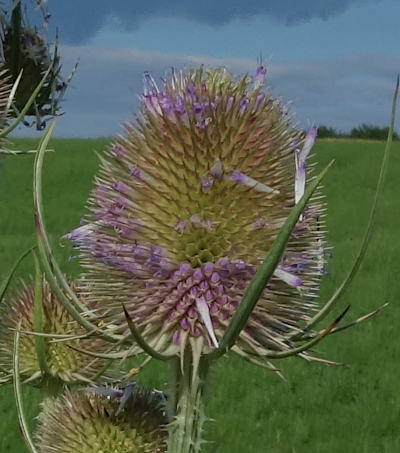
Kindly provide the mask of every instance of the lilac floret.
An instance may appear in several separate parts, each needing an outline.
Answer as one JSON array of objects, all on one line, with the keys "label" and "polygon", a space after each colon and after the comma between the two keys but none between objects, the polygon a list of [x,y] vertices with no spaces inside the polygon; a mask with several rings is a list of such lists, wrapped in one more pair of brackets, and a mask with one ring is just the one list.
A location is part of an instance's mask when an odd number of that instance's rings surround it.
[{"label": "lilac floret", "polygon": [[125,149],[118,145],[113,145],[112,150],[113,153],[115,157],[120,158],[124,158],[126,154],[126,153]]},{"label": "lilac floret", "polygon": [[257,67],[255,78],[255,88],[257,88],[263,85],[265,80],[266,73],[266,69],[265,66],[261,65]]},{"label": "lilac floret", "polygon": [[130,176],[140,179],[142,178],[142,174],[140,169],[137,167],[132,167],[129,171]]}]

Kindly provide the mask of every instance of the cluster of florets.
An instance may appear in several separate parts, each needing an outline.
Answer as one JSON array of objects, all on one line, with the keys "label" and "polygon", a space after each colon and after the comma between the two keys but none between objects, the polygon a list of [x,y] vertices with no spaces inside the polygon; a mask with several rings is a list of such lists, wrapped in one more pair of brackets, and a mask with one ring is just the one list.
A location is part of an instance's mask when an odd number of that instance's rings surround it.
[{"label": "cluster of florets", "polygon": [[[265,68],[259,67],[254,81],[247,77],[237,81],[224,68],[213,71],[202,68],[185,73],[173,71],[161,90],[147,72],[144,77],[141,116],[125,127],[126,134],[117,138],[102,161],[102,166],[89,202],[90,213],[85,224],[69,234],[80,252],[81,262],[86,270],[79,291],[88,304],[106,315],[112,312],[109,321],[126,329],[123,304],[149,344],[165,352],[180,353],[190,343],[195,349],[208,351],[217,346],[252,277],[267,254],[290,210],[304,193],[306,182],[306,161],[315,137],[315,128],[305,137],[292,126],[286,109],[263,88]],[[296,227],[281,261],[234,348],[240,354],[280,349],[286,333],[308,319],[312,311],[323,266],[323,205],[314,197]]]}]

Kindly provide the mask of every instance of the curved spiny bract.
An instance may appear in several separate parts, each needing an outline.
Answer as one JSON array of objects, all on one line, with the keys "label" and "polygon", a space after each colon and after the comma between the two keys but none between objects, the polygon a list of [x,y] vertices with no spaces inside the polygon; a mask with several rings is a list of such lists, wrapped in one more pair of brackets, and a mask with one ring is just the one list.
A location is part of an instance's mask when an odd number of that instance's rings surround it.
[{"label": "curved spiny bract", "polygon": [[[81,338],[59,342],[52,342],[48,336],[45,340],[45,359],[49,375],[58,379],[62,382],[69,384],[89,382],[94,378],[99,379],[107,379],[100,371],[105,369],[108,360],[91,357],[73,350],[70,346],[91,350],[98,353],[108,351],[110,345],[97,337]],[[21,332],[34,332],[34,285],[24,283],[16,294],[4,303],[1,309],[0,332],[0,369],[12,379],[13,347],[14,330],[21,321]],[[43,320],[43,334],[72,335],[83,335],[87,333],[66,311],[53,294],[47,282],[43,282],[43,296],[42,300]],[[35,342],[35,335],[21,333],[19,353],[20,370],[21,378],[40,385],[42,374],[39,360],[37,356]]]},{"label": "curved spiny bract", "polygon": [[160,453],[166,451],[166,432],[164,427],[167,422],[164,409],[161,404],[159,396],[152,392],[135,388],[121,410],[119,400],[111,396],[104,396],[87,392],[67,392],[62,396],[53,400],[46,400],[43,406],[43,410],[39,417],[39,425],[37,435],[38,443],[41,453],[115,453]]},{"label": "curved spiny bract", "polygon": [[[302,196],[306,182],[306,160],[316,135],[315,127],[305,136],[293,127],[285,107],[262,87],[258,72],[254,84],[249,76],[237,81],[224,69],[208,70],[202,68],[186,73],[173,72],[160,89],[146,73],[141,113],[134,122],[125,124],[125,135],[118,137],[102,159],[101,166],[89,203],[90,212],[86,224],[70,233],[69,237],[77,245],[85,272],[79,291],[94,310],[121,310],[110,319],[126,330],[122,303],[143,336],[153,348],[164,352],[181,354],[189,344],[199,343],[201,353],[210,351],[216,347],[243,296],[244,291],[258,267],[268,254],[270,247],[293,206]],[[300,328],[313,314],[324,262],[324,205],[318,193],[307,206],[288,243],[281,262],[262,295],[236,345],[242,355],[289,349],[291,345],[284,341],[289,331]]]},{"label": "curved spiny bract", "polygon": [[[12,85],[10,82],[10,78],[7,70],[2,64],[0,67],[0,131],[4,130],[8,124],[10,119],[10,97],[12,90]],[[0,146],[4,145],[5,141],[3,138],[0,142]]]}]

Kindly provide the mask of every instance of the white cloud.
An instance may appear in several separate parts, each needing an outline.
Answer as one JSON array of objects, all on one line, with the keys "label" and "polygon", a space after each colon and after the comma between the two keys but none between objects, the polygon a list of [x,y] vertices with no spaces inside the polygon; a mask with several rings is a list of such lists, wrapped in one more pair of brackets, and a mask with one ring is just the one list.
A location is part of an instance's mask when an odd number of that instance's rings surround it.
[{"label": "white cloud", "polygon": [[[65,68],[72,67],[79,56],[80,62],[72,87],[68,90],[64,106],[66,113],[60,120],[57,129],[57,136],[110,136],[121,131],[120,124],[131,117],[138,108],[137,97],[142,89],[142,75],[145,70],[151,71],[156,79],[160,79],[172,67],[183,68],[203,64],[214,67],[224,65],[235,74],[254,73],[257,63],[251,59],[217,58],[141,51],[136,49],[114,48],[103,48],[92,46],[66,46],[61,49]],[[282,96],[284,100],[293,102],[293,111],[297,112],[296,118],[305,126],[308,121],[328,125],[345,130],[365,122],[381,125],[387,125],[395,78],[400,69],[400,58],[388,58],[375,55],[360,55],[349,58],[330,60],[295,61],[278,64],[268,64],[268,81],[276,95]]]}]

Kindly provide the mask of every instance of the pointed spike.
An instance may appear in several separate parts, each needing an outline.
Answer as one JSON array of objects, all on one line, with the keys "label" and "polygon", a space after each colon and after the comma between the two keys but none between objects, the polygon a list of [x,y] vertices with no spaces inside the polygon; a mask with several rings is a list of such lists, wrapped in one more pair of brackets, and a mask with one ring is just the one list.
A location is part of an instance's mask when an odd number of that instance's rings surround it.
[{"label": "pointed spike", "polygon": [[196,299],[196,306],[200,314],[202,320],[213,343],[216,348],[218,348],[219,347],[212,324],[208,305],[204,297],[201,297]]}]

